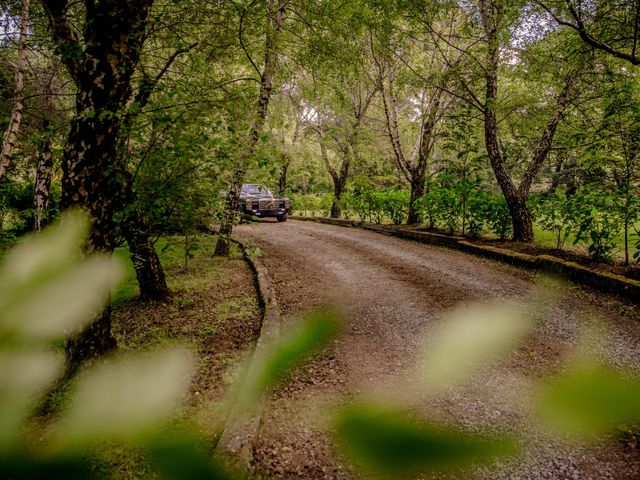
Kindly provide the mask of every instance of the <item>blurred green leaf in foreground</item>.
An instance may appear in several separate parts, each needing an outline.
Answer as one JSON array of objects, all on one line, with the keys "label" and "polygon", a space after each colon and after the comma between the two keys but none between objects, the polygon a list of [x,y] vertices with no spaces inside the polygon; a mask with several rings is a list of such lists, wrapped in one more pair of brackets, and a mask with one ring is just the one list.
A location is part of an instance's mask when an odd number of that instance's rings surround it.
[{"label": "blurred green leaf in foreground", "polygon": [[258,350],[257,356],[252,363],[252,368],[247,372],[246,377],[242,383],[239,400],[244,409],[253,408],[256,404],[269,389],[286,379],[294,370],[310,359],[312,355],[328,345],[328,344],[339,332],[341,323],[337,314],[331,310],[325,308],[309,314],[280,336],[273,339]]},{"label": "blurred green leaf in foreground", "polygon": [[[91,471],[86,455],[97,446],[95,442],[132,440],[149,431],[151,427],[171,416],[182,397],[186,394],[193,370],[193,358],[183,349],[158,351],[135,357],[105,359],[82,372],[73,382],[70,397],[58,419],[54,419],[49,432],[42,429],[33,412],[62,374],[63,355],[56,347],[62,339],[80,329],[103,308],[115,283],[122,277],[123,269],[118,260],[103,254],[82,255],[82,247],[88,224],[86,217],[77,211],[64,214],[60,223],[39,236],[32,236],[8,253],[0,275],[0,478],[87,478]],[[33,440],[28,438],[28,431],[39,431],[38,448],[34,448]]]},{"label": "blurred green leaf in foreground", "polygon": [[473,463],[489,462],[500,456],[514,454],[517,450],[516,444],[511,438],[504,436],[492,436],[463,430],[424,419],[400,410],[394,410],[366,404],[355,404],[343,410],[337,417],[335,426],[338,445],[343,453],[356,465],[367,471],[379,473],[397,478],[427,470],[432,471],[449,470],[467,466]]},{"label": "blurred green leaf in foreground", "polygon": [[583,361],[571,366],[568,370],[553,377],[539,387],[536,397],[537,412],[544,423],[551,429],[556,432],[573,436],[578,439],[593,440],[611,431],[637,422],[640,418],[640,380],[636,374],[624,373],[618,370],[587,361]]}]

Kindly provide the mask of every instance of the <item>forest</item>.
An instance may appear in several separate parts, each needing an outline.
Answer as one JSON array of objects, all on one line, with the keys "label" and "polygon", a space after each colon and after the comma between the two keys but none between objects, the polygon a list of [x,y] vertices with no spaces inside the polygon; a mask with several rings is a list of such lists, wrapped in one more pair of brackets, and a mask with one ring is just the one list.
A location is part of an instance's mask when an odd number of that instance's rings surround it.
[{"label": "forest", "polygon": [[[54,346],[56,370],[45,375],[33,356],[24,365],[26,383],[40,384],[13,397],[0,389],[0,431],[0,469],[13,478],[34,478],[59,466],[69,479],[96,473],[75,457],[22,458],[6,446],[17,441],[9,435],[13,407],[36,393],[48,396],[35,416],[50,422],[69,384],[129,340],[121,302],[133,302],[151,318],[168,305],[190,307],[178,294],[195,282],[196,271],[246,280],[234,265],[242,257],[237,242],[241,185],[256,182],[291,200],[291,216],[344,219],[438,233],[531,254],[550,254],[636,282],[640,278],[640,2],[636,0],[190,0],[1,0],[0,5],[0,131],[0,257],[4,258],[0,299],[0,354],[16,362],[0,366],[0,380],[7,381],[20,363],[11,351]],[[333,341],[338,314],[321,310],[269,356],[250,390],[270,389],[290,369]],[[436,430],[413,429],[416,422],[390,419],[380,427],[399,443],[415,441],[427,450],[445,437],[453,464],[471,462],[511,449],[501,440],[475,444],[476,438]],[[225,478],[179,439],[152,454],[166,478]],[[619,388],[620,421],[639,417],[637,383],[589,369],[581,378]],[[193,367],[194,358],[175,352],[129,365],[131,370],[164,384],[152,364],[163,363],[175,376]],[[368,422],[382,413],[365,409],[343,413],[345,450],[367,437]],[[395,475],[407,461],[428,469],[436,464],[390,455],[377,466],[375,444],[363,461],[372,471]],[[81,426],[88,412],[76,411],[68,432],[52,443],[59,449],[91,437]],[[250,317],[265,306],[233,298],[230,315]],[[178,462],[162,464],[163,452],[186,452],[195,471]],[[169,402],[190,386],[177,383],[155,393]],[[19,316],[34,318],[33,331],[20,325]],[[127,295],[116,289],[116,278],[126,278]],[[82,399],[94,402],[88,380]],[[137,418],[133,407],[126,423]]]}]

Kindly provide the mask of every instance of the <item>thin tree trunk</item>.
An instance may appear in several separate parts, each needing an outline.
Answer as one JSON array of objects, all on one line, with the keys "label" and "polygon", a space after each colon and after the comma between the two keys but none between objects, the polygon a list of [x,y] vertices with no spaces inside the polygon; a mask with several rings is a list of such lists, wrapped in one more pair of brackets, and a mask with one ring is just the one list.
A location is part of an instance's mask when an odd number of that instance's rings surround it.
[{"label": "thin tree trunk", "polygon": [[418,207],[418,202],[420,198],[424,195],[425,185],[424,186],[425,180],[424,175],[422,178],[418,178],[411,182],[411,186],[409,208],[407,223],[410,225],[415,225],[421,223],[422,219]]},{"label": "thin tree trunk", "polygon": [[334,197],[331,208],[330,213],[330,218],[340,218],[342,213],[341,202],[344,191],[345,184],[344,179],[340,178],[334,184]]},{"label": "thin tree trunk", "polygon": [[43,131],[38,148],[38,157],[36,170],[34,194],[34,198],[33,202],[35,211],[34,216],[34,231],[40,232],[47,223],[50,200],[50,187],[51,183],[53,166],[52,143],[51,132],[48,131],[50,122],[45,120],[42,127]]},{"label": "thin tree trunk", "polygon": [[263,70],[261,75],[256,116],[252,127],[250,131],[248,143],[240,159],[239,166],[233,176],[219,230],[219,236],[214,253],[215,256],[228,256],[230,249],[230,238],[239,207],[239,198],[242,185],[245,175],[246,164],[254,153],[256,148],[267,117],[269,103],[272,95],[273,81],[276,71],[278,56],[277,50],[279,37],[284,27],[286,16],[287,2],[280,2],[274,12],[275,1],[270,0],[267,18],[267,29],[265,39],[265,56]]},{"label": "thin tree trunk", "polygon": [[290,165],[291,159],[290,155],[283,153],[281,156],[283,162],[280,169],[280,173],[278,183],[278,191],[281,196],[285,195],[286,190],[287,186],[287,178],[288,170]]},{"label": "thin tree trunk", "polygon": [[3,135],[0,153],[0,179],[4,176],[9,165],[12,159],[22,118],[24,106],[24,74],[29,17],[29,0],[23,0],[18,47],[18,53],[15,72],[15,82],[14,103],[9,123]]}]

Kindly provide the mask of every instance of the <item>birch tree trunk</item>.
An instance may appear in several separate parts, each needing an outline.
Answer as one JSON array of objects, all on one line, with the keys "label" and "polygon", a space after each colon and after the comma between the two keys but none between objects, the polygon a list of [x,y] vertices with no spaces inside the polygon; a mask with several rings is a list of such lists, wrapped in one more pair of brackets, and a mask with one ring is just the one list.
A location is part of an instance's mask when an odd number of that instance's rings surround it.
[{"label": "birch tree trunk", "polygon": [[50,201],[50,188],[52,176],[53,164],[52,144],[53,138],[52,123],[51,118],[54,114],[53,90],[52,85],[56,75],[56,70],[53,64],[47,70],[46,75],[43,75],[43,83],[41,89],[43,102],[42,107],[44,114],[40,127],[41,129],[41,136],[38,143],[38,151],[35,180],[34,185],[34,196],[33,201],[34,211],[34,223],[33,227],[35,232],[39,232],[46,226],[48,217],[48,212]]},{"label": "birch tree trunk", "polygon": [[0,151],[0,179],[6,174],[6,170],[12,159],[22,118],[24,106],[24,74],[29,18],[29,8],[30,4],[29,0],[23,0],[18,45],[18,52],[15,73],[15,82],[14,103],[9,123],[3,135],[2,142],[2,147]]},{"label": "birch tree trunk", "polygon": [[[86,251],[112,251],[115,245],[116,229],[115,214],[123,208],[123,178],[117,164],[118,144],[124,108],[131,95],[131,78],[139,59],[149,12],[154,0],[105,0],[96,3],[88,2],[82,41],[81,42],[68,16],[69,3],[64,0],[41,0],[47,14],[52,35],[62,59],[77,87],[75,114],[64,150],[62,189],[62,208],[79,207],[89,212],[92,221]],[[116,342],[111,333],[110,307],[107,307],[93,322],[66,342],[67,376],[72,375],[84,361],[103,354],[116,347]]]},{"label": "birch tree trunk", "polygon": [[248,161],[254,154],[267,117],[269,103],[272,95],[273,81],[276,71],[278,56],[277,49],[280,35],[284,28],[288,2],[282,2],[276,5],[275,1],[270,1],[268,5],[267,24],[265,40],[265,53],[264,64],[261,76],[256,115],[250,131],[247,144],[233,176],[219,230],[219,236],[214,253],[215,256],[228,256],[230,247],[230,238],[239,207],[240,192],[244,179]]},{"label": "birch tree trunk", "polygon": [[38,155],[36,171],[34,194],[34,231],[40,232],[47,223],[49,205],[50,203],[50,189],[53,166],[52,143],[51,133],[49,130],[50,122],[46,119],[42,124],[43,132],[38,147]]}]

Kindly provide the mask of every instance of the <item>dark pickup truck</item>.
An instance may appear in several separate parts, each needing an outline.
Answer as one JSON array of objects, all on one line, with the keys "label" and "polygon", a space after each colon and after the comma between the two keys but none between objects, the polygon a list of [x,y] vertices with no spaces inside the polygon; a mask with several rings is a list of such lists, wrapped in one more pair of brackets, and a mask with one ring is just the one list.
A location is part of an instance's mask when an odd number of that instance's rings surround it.
[{"label": "dark pickup truck", "polygon": [[243,216],[254,216],[259,218],[270,217],[275,217],[279,223],[286,221],[290,208],[290,202],[288,198],[283,197],[279,198],[274,196],[270,190],[264,186],[259,184],[246,184],[242,186],[240,197],[240,209]]}]

